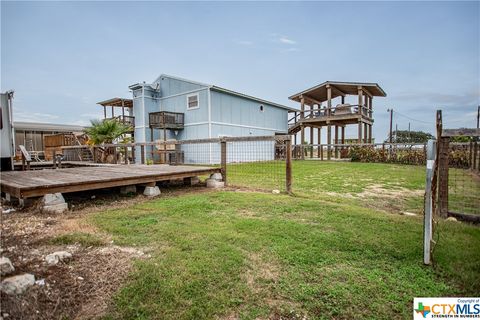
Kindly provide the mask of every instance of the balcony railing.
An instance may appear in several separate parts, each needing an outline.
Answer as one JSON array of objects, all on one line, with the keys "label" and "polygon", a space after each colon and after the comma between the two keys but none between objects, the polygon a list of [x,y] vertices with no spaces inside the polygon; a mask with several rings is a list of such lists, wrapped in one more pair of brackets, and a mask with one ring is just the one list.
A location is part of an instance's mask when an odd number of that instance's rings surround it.
[{"label": "balcony railing", "polygon": [[[373,111],[365,106],[361,105],[337,105],[339,106],[328,108],[319,108],[311,110],[307,109],[303,112],[305,120],[312,119],[317,119],[326,118],[335,119],[336,117],[340,117],[344,118],[350,116],[355,117],[359,115],[371,119],[373,118]],[[294,116],[288,120],[290,127],[296,124],[302,117],[302,111],[296,111]]]},{"label": "balcony railing", "polygon": [[135,125],[135,117],[131,116],[124,116],[120,115],[112,118],[105,118],[108,119],[113,119],[126,125],[131,127],[133,131],[133,129]]},{"label": "balcony railing", "polygon": [[149,125],[151,128],[168,129],[184,129],[184,113],[169,112],[165,111],[160,111],[162,112],[157,112],[149,113]]}]

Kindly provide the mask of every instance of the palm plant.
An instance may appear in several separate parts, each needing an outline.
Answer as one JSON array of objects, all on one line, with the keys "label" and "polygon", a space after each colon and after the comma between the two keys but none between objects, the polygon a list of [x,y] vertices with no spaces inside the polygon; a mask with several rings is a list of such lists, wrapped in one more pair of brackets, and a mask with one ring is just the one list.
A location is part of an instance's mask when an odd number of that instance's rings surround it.
[{"label": "palm plant", "polygon": [[85,129],[84,131],[88,136],[91,143],[95,145],[106,144],[110,144],[118,138],[131,131],[131,127],[124,124],[120,122],[115,119],[106,119],[102,120],[91,120],[91,127]]},{"label": "palm plant", "polygon": [[[89,136],[88,144],[93,145],[112,144],[116,139],[120,138],[127,133],[131,131],[131,127],[120,122],[115,119],[106,119],[102,120],[91,120],[91,126],[83,131]],[[100,158],[102,162],[116,163],[117,159],[113,156],[116,155],[115,148],[103,148],[101,147],[96,149],[101,153]]]}]

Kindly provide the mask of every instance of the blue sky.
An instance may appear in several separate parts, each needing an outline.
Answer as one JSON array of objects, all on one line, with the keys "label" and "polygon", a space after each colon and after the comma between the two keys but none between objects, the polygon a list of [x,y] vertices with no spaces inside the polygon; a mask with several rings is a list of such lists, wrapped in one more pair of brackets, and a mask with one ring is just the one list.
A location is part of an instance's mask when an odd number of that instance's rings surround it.
[{"label": "blue sky", "polygon": [[[388,129],[387,108],[392,107],[399,112],[393,121],[403,130],[411,123],[412,129],[433,131],[436,108],[442,108],[447,127],[476,126],[476,109],[480,102],[480,2],[449,2],[161,2],[1,2],[1,90],[15,89],[14,120],[85,124],[92,118],[101,116],[104,111],[95,103],[115,96],[130,97],[128,85],[142,81],[150,82],[163,73],[217,85],[294,107],[299,106],[287,96],[327,80],[378,82],[387,93],[388,97],[374,99],[375,139],[385,139]],[[347,135],[354,135],[355,129],[347,131]]]}]

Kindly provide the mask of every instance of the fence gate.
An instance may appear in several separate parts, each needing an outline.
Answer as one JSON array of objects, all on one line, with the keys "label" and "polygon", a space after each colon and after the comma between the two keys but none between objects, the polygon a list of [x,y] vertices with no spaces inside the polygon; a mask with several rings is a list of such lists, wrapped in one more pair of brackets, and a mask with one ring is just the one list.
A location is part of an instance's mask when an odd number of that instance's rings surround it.
[{"label": "fence gate", "polygon": [[427,147],[427,156],[426,187],[424,209],[424,264],[432,264],[433,236],[435,229],[434,217],[446,218],[450,217],[469,222],[480,223],[480,148],[479,143],[480,129],[442,129],[442,113],[438,109],[436,122],[437,130],[437,141],[430,140]]},{"label": "fence gate", "polygon": [[[441,217],[446,218],[451,216],[461,220],[473,222],[480,222],[480,152],[479,143],[480,129],[441,129],[437,131],[438,141],[438,212]],[[441,123],[441,112],[438,117]]]}]

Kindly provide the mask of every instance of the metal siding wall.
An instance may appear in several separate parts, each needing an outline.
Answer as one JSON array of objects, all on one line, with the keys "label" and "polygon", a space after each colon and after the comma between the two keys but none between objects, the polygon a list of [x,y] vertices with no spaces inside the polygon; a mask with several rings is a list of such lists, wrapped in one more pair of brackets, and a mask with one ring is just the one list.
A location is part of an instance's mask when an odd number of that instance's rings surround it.
[{"label": "metal siding wall", "polygon": [[164,111],[179,112],[185,114],[185,124],[188,124],[208,121],[208,89],[203,89],[205,90],[198,91],[199,97],[199,109],[187,110],[187,95],[189,94],[184,94],[173,97],[162,99],[160,100],[161,110]]},{"label": "metal siding wall", "polygon": [[[275,132],[287,132],[288,128],[287,119],[288,121],[288,111],[268,104],[263,104],[259,102],[241,97],[227,94],[222,92],[212,91],[212,121],[215,122],[228,123],[256,127],[274,129],[268,134],[272,134]],[[260,112],[260,105],[264,105],[264,111]]]}]

